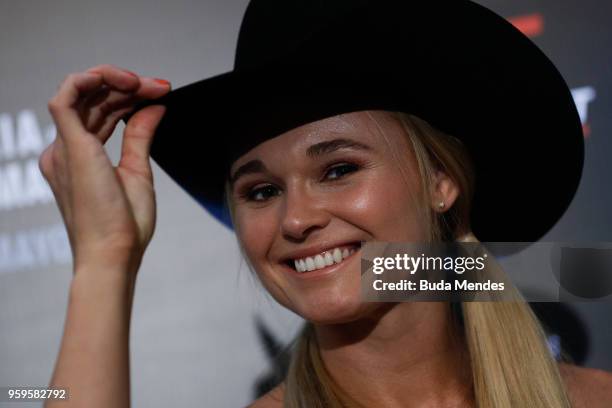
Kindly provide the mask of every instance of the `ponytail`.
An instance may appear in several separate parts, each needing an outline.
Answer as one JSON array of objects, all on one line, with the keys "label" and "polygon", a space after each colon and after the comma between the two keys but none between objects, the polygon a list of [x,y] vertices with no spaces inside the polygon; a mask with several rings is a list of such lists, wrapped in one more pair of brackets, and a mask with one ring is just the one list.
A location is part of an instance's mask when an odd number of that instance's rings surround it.
[{"label": "ponytail", "polygon": [[[458,326],[454,324],[456,336],[462,336],[465,341],[471,364],[474,394],[476,406],[482,408],[536,407],[541,408],[571,408],[557,365],[548,348],[542,326],[519,292],[510,284],[515,300],[511,301],[449,303]],[[469,229],[469,216],[474,185],[474,174],[469,154],[459,140],[437,130],[418,117],[404,113],[397,113],[396,117],[404,128],[407,137],[411,142],[425,186],[422,207],[427,213],[431,241],[449,241],[459,237],[461,241],[479,242]],[[359,403],[355,401],[340,388],[328,372],[321,357],[313,325],[307,321],[293,344],[292,357],[285,382],[284,407],[289,408],[327,408],[360,407]],[[430,210],[426,198],[431,188],[428,182],[436,169],[442,169],[459,186],[461,193],[451,208],[442,214]]]}]

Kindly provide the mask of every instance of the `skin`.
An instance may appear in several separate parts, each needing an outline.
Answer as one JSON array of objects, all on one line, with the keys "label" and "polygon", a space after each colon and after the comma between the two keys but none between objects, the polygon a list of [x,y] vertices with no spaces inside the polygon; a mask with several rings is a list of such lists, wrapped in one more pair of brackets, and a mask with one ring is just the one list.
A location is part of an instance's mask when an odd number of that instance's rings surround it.
[{"label": "skin", "polygon": [[[290,278],[279,268],[278,259],[290,250],[331,239],[418,240],[425,235],[413,199],[420,186],[409,146],[399,135],[397,124],[382,112],[346,114],[304,126],[259,145],[234,163],[257,157],[264,161],[271,173],[257,176],[257,182],[275,184],[281,193],[265,204],[236,200],[241,241],[262,282],[279,303],[314,322],[326,365],[344,388],[370,407],[395,407],[408,396],[412,406],[463,406],[469,399],[463,346],[448,335],[448,310],[443,303],[363,304],[358,300],[358,264],[349,260],[333,274],[310,284]],[[49,387],[69,387],[70,399],[63,402],[46,401],[44,407],[130,407],[129,327],[138,268],[155,229],[155,197],[149,155],[153,133],[165,110],[160,106],[149,106],[131,117],[123,133],[121,159],[114,167],[103,148],[123,114],[127,113],[138,99],[159,97],[171,90],[169,83],[134,74],[113,65],[101,65],[67,76],[47,105],[57,129],[57,138],[41,154],[38,165],[54,194],[70,239],[74,266],[63,338]],[[569,367],[562,372],[576,400],[592,408],[612,397],[610,374]],[[308,145],[341,135],[357,139],[374,147],[367,152],[339,151],[314,161],[303,154]],[[457,189],[443,173],[437,173],[430,206],[445,200],[448,209],[457,196]],[[329,165],[359,159],[364,166],[333,181],[322,181]],[[279,387],[255,402],[252,407],[282,407],[283,387]],[[376,123],[386,130],[386,140],[377,131]]]},{"label": "skin", "polygon": [[145,249],[153,234],[155,223],[155,200],[149,152],[153,132],[164,111],[162,106],[151,106],[135,114],[127,124],[123,133],[121,159],[114,167],[103,147],[120,119],[140,99],[158,97],[170,91],[170,84],[150,77],[142,77],[111,65],[101,65],[66,76],[55,95],[49,100],[48,107],[57,129],[57,137],[43,152],[39,159],[39,167],[52,190],[67,230],[72,251],[74,271],[60,351],[50,383],[51,387],[68,387],[70,396],[66,402],[46,400],[45,407],[129,407],[130,399],[129,366],[129,329],[136,275]]},{"label": "skin", "polygon": [[[263,161],[268,172],[248,174],[237,180],[233,189],[234,207],[241,245],[263,284],[279,303],[314,323],[325,363],[333,376],[354,396],[370,406],[403,406],[408,396],[416,403],[456,406],[469,397],[464,360],[460,362],[460,347],[448,334],[448,305],[441,303],[367,303],[361,301],[359,256],[346,261],[341,268],[321,279],[311,280],[299,279],[290,274],[280,262],[292,251],[319,243],[334,243],[359,240],[370,241],[424,241],[427,237],[416,199],[423,189],[413,151],[398,122],[388,113],[375,111],[344,114],[301,126],[257,146],[235,162],[231,172],[254,158]],[[309,145],[345,137],[371,147],[367,151],[345,148],[314,159],[305,153]],[[435,190],[429,201],[433,209],[442,200],[450,207],[458,195],[457,186],[440,171],[434,183]],[[349,172],[329,171],[340,163],[358,164]],[[244,192],[256,192],[248,200]],[[405,381],[393,381],[401,375]]]},{"label": "skin", "polygon": [[[389,128],[387,144],[366,112],[360,112],[330,118],[303,126],[260,144],[235,162],[230,171],[255,158],[263,161],[270,173],[247,174],[236,181],[233,191],[236,221],[239,226],[239,240],[263,284],[278,302],[308,320],[323,324],[346,322],[371,313],[376,306],[359,301],[359,260],[355,256],[342,272],[311,282],[292,278],[278,263],[291,252],[323,242],[332,247],[334,243],[363,240],[416,241],[425,239],[425,232],[417,210],[416,195],[421,188],[415,161],[411,157],[412,153],[397,124],[381,112],[371,112]],[[306,156],[306,150],[310,145],[339,138],[351,139],[371,147],[370,151],[345,148],[314,159]],[[449,180],[440,181],[440,194],[434,200],[452,203],[457,193]],[[246,189],[259,189],[269,186],[267,191],[257,191],[256,200],[248,200],[243,196]],[[337,168],[326,175],[329,167],[347,162],[353,167]],[[403,156],[410,160],[395,159]]]},{"label": "skin", "polygon": [[[233,163],[231,173],[250,160],[260,159],[268,171],[246,175],[235,182],[232,195],[239,241],[263,285],[279,303],[313,323],[325,365],[338,384],[365,407],[466,407],[474,405],[469,358],[465,346],[452,332],[448,304],[439,302],[365,303],[360,301],[360,266],[358,257],[346,261],[342,267],[320,279],[309,281],[295,278],[278,262],[293,251],[318,243],[333,243],[358,240],[401,241],[424,241],[426,228],[420,215],[416,198],[422,188],[413,151],[397,121],[386,112],[353,112],[307,124],[258,145]],[[602,406],[612,393],[612,375],[606,372],[562,364],[560,369],[574,407]],[[442,172],[438,172],[433,181],[434,188],[429,203],[434,211],[445,211],[452,206],[459,193],[457,186]],[[350,139],[373,147],[368,151],[343,149],[315,159],[305,154],[308,146],[340,137]],[[251,407],[282,407],[284,389],[282,384],[253,403]],[[331,169],[341,163],[357,164],[351,171],[341,172]],[[442,210],[435,205],[441,201],[447,203]]]}]

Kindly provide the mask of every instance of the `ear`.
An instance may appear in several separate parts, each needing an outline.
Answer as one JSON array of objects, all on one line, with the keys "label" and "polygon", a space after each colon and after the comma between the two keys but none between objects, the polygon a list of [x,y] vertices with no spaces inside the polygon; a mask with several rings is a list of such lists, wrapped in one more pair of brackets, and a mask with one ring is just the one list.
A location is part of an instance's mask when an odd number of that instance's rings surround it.
[{"label": "ear", "polygon": [[[453,180],[451,180],[445,172],[441,170],[437,170],[434,177],[433,184],[433,189],[431,203],[433,210],[439,212],[445,212],[452,207],[459,193],[459,189]],[[443,206],[439,205],[444,202]]]}]

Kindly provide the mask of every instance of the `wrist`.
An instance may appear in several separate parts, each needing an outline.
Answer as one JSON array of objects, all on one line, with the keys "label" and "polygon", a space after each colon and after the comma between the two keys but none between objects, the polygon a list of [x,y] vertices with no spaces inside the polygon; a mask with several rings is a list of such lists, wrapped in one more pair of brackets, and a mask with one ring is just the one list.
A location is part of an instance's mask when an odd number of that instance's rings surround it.
[{"label": "wrist", "polygon": [[103,271],[110,271],[107,273],[116,273],[128,275],[136,275],[142,261],[143,253],[134,248],[122,250],[121,251],[116,249],[112,250],[90,249],[86,250],[82,249],[75,254],[73,265],[75,276],[80,270],[82,274],[99,273],[106,273]]},{"label": "wrist", "polygon": [[111,295],[127,296],[131,297],[135,288],[136,274],[136,270],[128,266],[117,266],[119,265],[108,266],[98,263],[90,263],[75,266],[74,273],[70,288],[72,296],[84,294],[89,297],[98,294],[105,298]]}]

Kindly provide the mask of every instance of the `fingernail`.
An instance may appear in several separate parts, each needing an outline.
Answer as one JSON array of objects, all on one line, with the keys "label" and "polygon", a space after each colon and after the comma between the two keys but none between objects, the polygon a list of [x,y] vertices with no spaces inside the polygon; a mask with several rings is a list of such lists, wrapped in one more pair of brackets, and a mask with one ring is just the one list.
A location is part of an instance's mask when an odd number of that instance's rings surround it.
[{"label": "fingernail", "polygon": [[157,78],[152,79],[158,84],[159,84],[166,87],[170,87],[171,85],[169,81],[163,79]]}]

